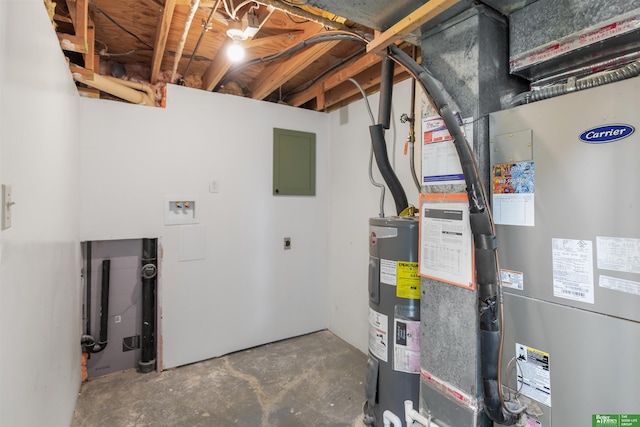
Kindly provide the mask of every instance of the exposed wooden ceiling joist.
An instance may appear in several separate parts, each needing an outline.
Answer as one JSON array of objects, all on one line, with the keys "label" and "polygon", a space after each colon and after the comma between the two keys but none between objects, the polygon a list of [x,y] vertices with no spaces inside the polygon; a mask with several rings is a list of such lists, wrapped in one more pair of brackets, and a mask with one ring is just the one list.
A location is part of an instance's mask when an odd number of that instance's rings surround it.
[{"label": "exposed wooden ceiling joist", "polygon": [[[346,81],[337,86],[336,87],[325,92],[325,109],[330,108],[344,99],[360,93],[359,90],[352,82]],[[381,78],[381,64],[377,64],[373,66],[353,77],[365,90],[372,87],[380,84]],[[394,76],[399,76],[406,72],[402,67],[396,66],[394,69]]]},{"label": "exposed wooden ceiling joist", "polygon": [[[171,71],[171,80],[173,83],[176,79],[177,72],[184,49],[189,33],[193,19],[198,9],[200,2],[199,0],[191,0],[188,13],[184,25],[184,27],[181,33]],[[203,31],[207,31],[212,17],[220,3],[220,0],[218,0],[213,7],[212,12],[206,22],[203,23]],[[204,32],[200,36],[199,41],[204,36]]]},{"label": "exposed wooden ceiling joist", "polygon": [[153,84],[157,83],[157,79],[163,59],[169,32],[174,11],[176,3],[176,0],[166,0],[163,10],[162,15],[160,16],[155,39],[153,55],[151,65],[150,81]]},{"label": "exposed wooden ceiling joist", "polygon": [[301,53],[297,54],[290,59],[282,63],[276,63],[266,68],[263,73],[265,77],[256,84],[251,86],[252,99],[263,99],[291,78],[291,77],[307,67],[320,57],[328,52],[341,41],[332,41],[324,43],[313,45]]},{"label": "exposed wooden ceiling joist", "polygon": [[291,96],[285,100],[290,105],[299,106],[307,102],[316,97],[321,88],[321,92],[328,90],[347,80],[350,77],[354,76],[381,61],[381,57],[374,55],[364,55],[352,63],[347,65],[328,76],[307,89]]},{"label": "exposed wooden ceiling joist", "polygon": [[[340,101],[329,106],[325,106],[324,111],[328,112],[333,111],[348,105],[363,98],[359,90],[357,93],[341,99]],[[405,80],[411,77],[408,72],[403,70],[395,73],[393,81],[395,84]],[[380,83],[378,83],[364,87],[365,93],[368,95],[378,92],[380,89]]]},{"label": "exposed wooden ceiling joist", "polygon": [[424,24],[448,9],[461,0],[431,0],[422,6],[373,39],[367,46],[367,53],[379,53],[397,40],[417,29]]},{"label": "exposed wooden ceiling joist", "polygon": [[[127,70],[123,79],[152,83],[170,80],[172,68],[178,66],[177,72],[183,76],[179,83],[192,88],[223,91],[237,95],[282,102],[295,106],[327,111],[337,108],[347,100],[357,99],[359,95],[354,85],[344,81],[353,76],[369,91],[379,83],[380,56],[367,54],[362,46],[345,39],[306,45],[295,53],[284,56],[286,50],[329,28],[372,34],[372,30],[325,11],[290,0],[257,0],[253,2],[231,2],[223,0],[65,0],[58,3],[55,16],[63,49],[83,53],[85,79],[91,78],[91,68],[97,73],[101,64],[91,49],[100,49],[103,73],[108,75],[119,70]],[[247,61],[234,68],[226,57],[226,46],[230,40],[227,34],[229,20],[238,20],[247,13],[257,14],[252,26],[260,25],[253,38],[241,42],[247,51]],[[368,48],[394,41],[434,14],[422,7],[370,43]],[[429,8],[439,12],[460,0],[429,0]],[[77,55],[68,53],[73,63],[82,64]],[[407,76],[397,69],[396,75]],[[295,88],[306,88],[297,94]],[[92,30],[93,19],[96,25],[94,34]],[[190,15],[194,25],[188,25]]]}]

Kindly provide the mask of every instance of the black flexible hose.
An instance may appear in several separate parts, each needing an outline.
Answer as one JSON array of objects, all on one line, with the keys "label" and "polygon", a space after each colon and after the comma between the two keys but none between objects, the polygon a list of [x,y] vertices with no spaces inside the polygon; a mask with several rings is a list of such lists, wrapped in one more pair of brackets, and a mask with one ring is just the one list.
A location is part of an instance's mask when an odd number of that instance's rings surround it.
[{"label": "black flexible hose", "polygon": [[374,155],[380,172],[388,187],[394,199],[396,210],[398,215],[408,207],[408,203],[405,192],[400,182],[390,164],[387,152],[387,148],[384,136],[384,130],[382,124],[377,124],[369,127]]},{"label": "black flexible hose", "polygon": [[481,353],[481,369],[485,410],[491,420],[502,425],[514,425],[518,420],[518,416],[505,408],[502,401],[500,388],[499,367],[502,328],[500,310],[500,300],[499,276],[497,266],[496,243],[493,223],[474,157],[455,116],[446,101],[442,86],[428,70],[419,64],[395,45],[389,47],[391,57],[406,68],[420,83],[427,94],[432,100],[451,135],[462,166],[469,203],[471,231],[474,237],[476,278],[478,286],[478,301]]}]

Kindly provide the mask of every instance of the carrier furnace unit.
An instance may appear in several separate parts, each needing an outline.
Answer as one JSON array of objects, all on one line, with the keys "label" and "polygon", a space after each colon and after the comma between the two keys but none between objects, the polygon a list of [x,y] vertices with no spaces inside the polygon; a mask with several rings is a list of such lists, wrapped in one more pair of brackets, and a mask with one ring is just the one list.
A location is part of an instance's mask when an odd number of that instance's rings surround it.
[{"label": "carrier furnace unit", "polygon": [[598,414],[640,414],[640,77],[598,87],[494,113],[490,118],[491,182],[492,203],[504,286],[504,321],[505,329],[503,375],[539,413],[526,425],[548,427],[592,426]]}]

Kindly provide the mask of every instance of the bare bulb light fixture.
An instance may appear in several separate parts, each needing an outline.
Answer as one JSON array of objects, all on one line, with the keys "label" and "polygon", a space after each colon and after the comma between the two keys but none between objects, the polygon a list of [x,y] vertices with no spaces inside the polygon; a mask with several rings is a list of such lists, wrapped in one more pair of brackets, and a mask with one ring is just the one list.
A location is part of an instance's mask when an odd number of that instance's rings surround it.
[{"label": "bare bulb light fixture", "polygon": [[239,40],[233,40],[232,44],[229,45],[227,49],[227,56],[230,61],[235,62],[240,62],[245,56],[245,51]]},{"label": "bare bulb light fixture", "polygon": [[227,49],[227,56],[230,61],[234,62],[238,62],[245,58],[245,53],[244,48],[240,43],[247,38],[242,28],[242,23],[234,20],[230,20],[228,26],[227,32],[227,36],[231,38],[232,42]]}]

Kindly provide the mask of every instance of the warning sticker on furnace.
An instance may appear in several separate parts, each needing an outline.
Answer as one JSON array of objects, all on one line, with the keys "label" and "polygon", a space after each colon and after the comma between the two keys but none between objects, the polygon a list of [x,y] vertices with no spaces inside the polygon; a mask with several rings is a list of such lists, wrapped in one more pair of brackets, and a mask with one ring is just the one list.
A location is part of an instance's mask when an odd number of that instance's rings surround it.
[{"label": "warning sticker on furnace", "polygon": [[522,394],[551,408],[551,392],[550,375],[549,354],[544,352],[522,344],[516,343],[517,377],[518,389],[520,389]]},{"label": "warning sticker on furnace", "polygon": [[397,261],[397,282],[396,296],[399,298],[416,299],[420,299],[420,277],[418,273],[418,262]]}]

